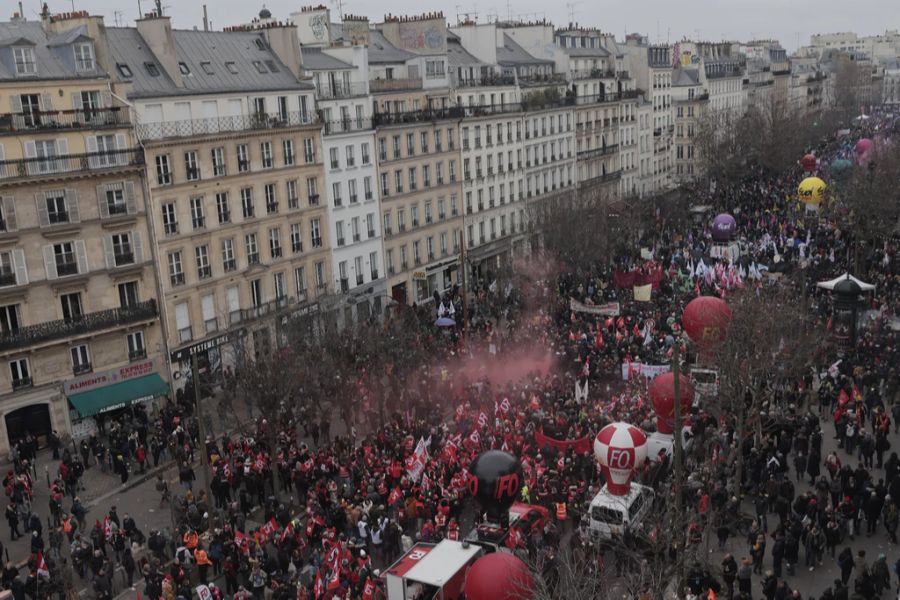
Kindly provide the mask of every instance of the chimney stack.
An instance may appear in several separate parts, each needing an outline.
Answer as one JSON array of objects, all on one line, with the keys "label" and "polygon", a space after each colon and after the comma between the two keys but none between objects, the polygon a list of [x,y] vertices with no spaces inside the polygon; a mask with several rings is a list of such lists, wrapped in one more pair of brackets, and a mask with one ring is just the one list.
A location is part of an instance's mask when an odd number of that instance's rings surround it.
[{"label": "chimney stack", "polygon": [[[170,18],[157,13],[148,15],[136,21],[137,30],[163,69],[178,88],[183,88],[184,84],[177,57],[171,25]],[[161,4],[161,0],[157,0],[157,4]]]}]

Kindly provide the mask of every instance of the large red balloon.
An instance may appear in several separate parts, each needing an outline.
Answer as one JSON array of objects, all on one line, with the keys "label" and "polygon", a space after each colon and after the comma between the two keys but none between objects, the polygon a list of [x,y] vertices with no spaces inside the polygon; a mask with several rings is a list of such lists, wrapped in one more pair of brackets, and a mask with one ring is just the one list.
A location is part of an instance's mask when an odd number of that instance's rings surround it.
[{"label": "large red balloon", "polygon": [[511,553],[499,551],[481,556],[471,567],[466,575],[464,589],[467,600],[526,600],[531,598],[534,586],[532,576],[526,564],[520,559]]},{"label": "large red balloon", "polygon": [[[674,373],[670,371],[659,375],[651,382],[649,390],[653,406],[657,416],[657,432],[667,434],[672,434],[674,429],[675,392],[674,388],[675,378]],[[693,401],[695,392],[689,378],[679,373],[679,394],[681,401],[682,414],[686,413]]]},{"label": "large red balloon", "polygon": [[802,157],[800,162],[805,172],[812,172],[816,170],[817,162],[815,155],[811,154],[807,154]]},{"label": "large red balloon", "polygon": [[732,311],[726,302],[720,298],[713,296],[700,296],[689,302],[684,311],[682,321],[683,326],[692,341],[704,348],[708,348],[724,340],[732,318]]}]

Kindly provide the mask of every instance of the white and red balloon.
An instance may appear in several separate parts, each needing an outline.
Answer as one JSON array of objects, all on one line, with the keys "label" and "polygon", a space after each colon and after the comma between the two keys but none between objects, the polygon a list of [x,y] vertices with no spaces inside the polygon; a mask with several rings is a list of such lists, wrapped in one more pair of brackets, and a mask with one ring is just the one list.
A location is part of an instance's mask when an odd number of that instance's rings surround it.
[{"label": "white and red balloon", "polygon": [[634,470],[643,466],[647,456],[647,436],[641,429],[627,423],[618,422],[607,425],[596,436],[594,442],[594,454],[601,466],[610,493],[616,495],[626,495],[630,488],[630,483]]}]

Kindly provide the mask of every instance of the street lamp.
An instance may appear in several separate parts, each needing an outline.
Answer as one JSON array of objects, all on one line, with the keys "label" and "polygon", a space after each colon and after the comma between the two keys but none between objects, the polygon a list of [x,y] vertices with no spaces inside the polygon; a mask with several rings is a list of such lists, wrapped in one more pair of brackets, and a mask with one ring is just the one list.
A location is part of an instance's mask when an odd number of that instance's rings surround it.
[{"label": "street lamp", "polygon": [[857,331],[857,322],[859,303],[859,296],[863,291],[860,285],[848,276],[848,277],[835,284],[833,290],[833,334],[839,346],[845,349],[854,347],[856,343]]}]

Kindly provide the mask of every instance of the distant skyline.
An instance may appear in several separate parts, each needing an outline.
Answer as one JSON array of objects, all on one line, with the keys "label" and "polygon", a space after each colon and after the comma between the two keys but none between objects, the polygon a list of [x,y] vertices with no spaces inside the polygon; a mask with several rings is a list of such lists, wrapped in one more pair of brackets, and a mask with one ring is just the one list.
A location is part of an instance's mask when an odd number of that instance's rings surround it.
[{"label": "distant skyline", "polygon": [[[549,4],[543,0],[341,0],[343,12],[367,16],[374,22],[381,21],[386,13],[408,15],[441,10],[450,24],[455,24],[457,16],[477,14],[479,22],[485,22],[490,18],[532,20],[545,18],[558,27],[567,25],[573,19],[581,25],[597,27],[621,40],[626,33],[643,33],[654,43],[674,43],[684,38],[706,41],[765,39],[776,39],[791,52],[809,43],[811,34],[853,31],[861,36],[881,34],[887,29],[900,29],[900,14],[892,0],[840,0],[692,0],[691,4],[659,0],[640,0],[629,2],[615,2],[591,0],[560,0]],[[207,4],[212,29],[250,22],[265,4],[275,18],[285,19],[302,6],[320,4],[318,0],[196,0],[163,0],[164,12],[173,18],[173,26],[179,29],[202,28],[202,5]],[[138,5],[145,14],[154,8],[154,0],[47,0],[52,13],[81,10],[104,15],[107,25],[131,25],[139,15]],[[37,19],[44,0],[23,0],[26,19]],[[7,21],[17,9],[18,0],[2,3],[10,8],[0,18]],[[332,10],[332,20],[338,20],[338,0],[321,1]]]}]

